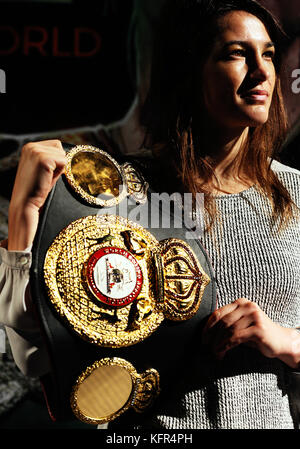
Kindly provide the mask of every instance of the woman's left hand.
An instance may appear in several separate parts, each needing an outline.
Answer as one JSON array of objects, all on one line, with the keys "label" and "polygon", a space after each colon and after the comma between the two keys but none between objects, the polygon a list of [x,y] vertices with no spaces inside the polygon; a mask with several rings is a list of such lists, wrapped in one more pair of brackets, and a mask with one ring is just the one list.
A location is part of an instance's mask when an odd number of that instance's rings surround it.
[{"label": "woman's left hand", "polygon": [[274,322],[263,312],[257,304],[244,298],[239,298],[234,302],[218,309],[210,316],[203,330],[203,344],[208,345],[218,359],[222,359],[229,350],[241,344],[245,344],[258,350],[265,356],[269,358],[279,358],[292,368],[296,369],[300,367],[300,334],[294,329],[285,328]]}]

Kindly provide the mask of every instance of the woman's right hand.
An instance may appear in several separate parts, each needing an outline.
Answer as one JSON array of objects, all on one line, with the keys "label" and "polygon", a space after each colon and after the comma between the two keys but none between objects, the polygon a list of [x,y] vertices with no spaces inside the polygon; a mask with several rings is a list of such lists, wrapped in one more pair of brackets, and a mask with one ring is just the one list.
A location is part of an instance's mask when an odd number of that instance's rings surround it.
[{"label": "woman's right hand", "polygon": [[67,160],[62,144],[59,140],[48,140],[39,142],[29,143],[23,146],[14,185],[9,207],[8,228],[8,250],[23,250],[31,245],[35,236],[39,219],[39,213],[50,191],[64,170]]}]

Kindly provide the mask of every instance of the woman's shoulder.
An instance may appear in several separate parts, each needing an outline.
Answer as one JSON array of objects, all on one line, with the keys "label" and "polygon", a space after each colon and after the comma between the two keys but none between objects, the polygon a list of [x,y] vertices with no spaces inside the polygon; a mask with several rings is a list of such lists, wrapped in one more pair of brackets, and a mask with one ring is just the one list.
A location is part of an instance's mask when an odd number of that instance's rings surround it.
[{"label": "woman's shoulder", "polygon": [[298,206],[300,206],[300,170],[283,164],[278,161],[273,160],[271,165],[271,169],[275,172],[277,176],[282,183],[287,189],[291,195],[292,199],[295,201]]},{"label": "woman's shoulder", "polygon": [[300,170],[293,168],[282,163],[276,160],[273,160],[271,165],[271,169],[275,172],[279,174],[281,174],[279,173],[286,174],[284,173],[294,175],[295,179],[299,179],[300,175]]}]

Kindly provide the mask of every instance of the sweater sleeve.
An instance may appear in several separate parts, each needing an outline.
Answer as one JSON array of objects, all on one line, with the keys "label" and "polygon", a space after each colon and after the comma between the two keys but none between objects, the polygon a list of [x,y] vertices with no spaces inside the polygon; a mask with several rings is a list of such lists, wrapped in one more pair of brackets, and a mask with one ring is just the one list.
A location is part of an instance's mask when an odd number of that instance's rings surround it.
[{"label": "sweater sleeve", "polygon": [[0,322],[6,327],[6,331],[14,359],[16,364],[23,374],[32,377],[39,377],[49,372],[50,366],[47,351],[32,306],[29,285],[29,272],[31,264],[31,254],[30,249],[23,251],[8,251],[6,248],[6,241],[1,242],[0,253],[1,262],[0,269]]}]

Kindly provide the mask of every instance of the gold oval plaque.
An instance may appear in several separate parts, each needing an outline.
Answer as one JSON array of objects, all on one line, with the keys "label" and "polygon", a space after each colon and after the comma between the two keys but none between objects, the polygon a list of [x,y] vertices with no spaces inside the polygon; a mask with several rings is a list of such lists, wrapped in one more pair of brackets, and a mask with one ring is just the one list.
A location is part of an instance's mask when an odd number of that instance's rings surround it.
[{"label": "gold oval plaque", "polygon": [[148,184],[144,179],[141,173],[129,163],[125,163],[121,165],[108,153],[96,147],[89,145],[77,145],[66,154],[67,162],[65,169],[65,175],[69,184],[76,193],[85,201],[90,204],[102,207],[111,207],[120,203],[125,197],[129,195],[138,203],[144,203],[147,199]]},{"label": "gold oval plaque", "polygon": [[81,151],[74,155],[71,161],[71,172],[75,181],[86,193],[95,197],[99,195],[106,196],[108,200],[119,195],[119,186],[122,185],[122,178],[116,167],[107,157],[98,152]]},{"label": "gold oval plaque", "polygon": [[91,204],[108,207],[118,204],[123,199],[127,196],[126,182],[122,167],[107,153],[100,149],[89,145],[78,145],[67,153],[67,162],[65,170],[66,177],[69,183],[76,192],[86,201]]},{"label": "gold oval plaque", "polygon": [[155,369],[146,370],[143,374],[138,374],[134,367],[126,360],[118,358],[106,358],[97,361],[86,369],[78,378],[73,388],[71,396],[71,406],[75,416],[84,422],[92,424],[102,424],[113,420],[126,411],[129,407],[133,407],[136,411],[141,412],[151,405],[153,401],[160,391],[159,382],[159,375]]}]

